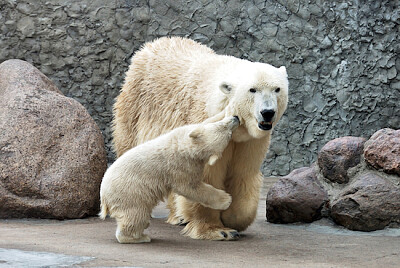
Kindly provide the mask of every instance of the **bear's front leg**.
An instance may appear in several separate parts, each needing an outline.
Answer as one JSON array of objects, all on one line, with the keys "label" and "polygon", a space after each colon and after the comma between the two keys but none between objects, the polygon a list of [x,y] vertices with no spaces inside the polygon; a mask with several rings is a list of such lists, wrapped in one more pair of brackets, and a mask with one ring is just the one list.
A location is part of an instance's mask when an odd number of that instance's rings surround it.
[{"label": "bear's front leg", "polygon": [[189,222],[182,231],[183,234],[190,237],[194,239],[217,240],[236,240],[239,238],[239,234],[236,230],[229,228],[224,227],[221,221],[221,211],[205,207],[197,203],[192,202],[183,197],[180,197],[177,206],[184,206],[179,210],[182,210],[184,219]]},{"label": "bear's front leg", "polygon": [[[227,190],[231,193],[232,197],[232,203],[230,207],[226,210],[221,212],[221,219],[224,226],[238,230],[239,232],[243,231],[253,222],[256,217],[258,204],[259,200],[259,194],[261,186],[262,180],[261,173],[252,178],[245,177],[245,181],[242,177],[237,177],[232,179],[228,185]],[[242,185],[239,188],[238,185]]]},{"label": "bear's front leg", "polygon": [[256,217],[260,191],[262,184],[262,175],[259,170],[263,159],[269,146],[270,137],[269,136],[263,139],[256,139],[241,143],[236,143],[235,148],[235,153],[232,158],[231,167],[229,170],[229,180],[225,182],[225,190],[230,193],[232,197],[232,205],[226,210],[221,212],[221,220],[226,227],[233,228],[239,231],[243,231],[253,222]]}]

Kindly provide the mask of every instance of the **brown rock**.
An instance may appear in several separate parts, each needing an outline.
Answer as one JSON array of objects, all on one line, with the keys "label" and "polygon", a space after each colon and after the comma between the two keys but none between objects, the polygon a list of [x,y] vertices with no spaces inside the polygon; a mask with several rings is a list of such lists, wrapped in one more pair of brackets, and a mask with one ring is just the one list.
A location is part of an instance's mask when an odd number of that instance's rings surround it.
[{"label": "brown rock", "polygon": [[340,183],[346,183],[350,180],[347,174],[348,169],[355,166],[360,163],[361,156],[365,140],[364,138],[356,137],[342,137],[329,141],[321,150],[318,155],[318,165],[324,177],[333,182]]},{"label": "brown rock", "polygon": [[302,168],[294,170],[288,175],[282,178],[272,186],[268,193],[266,203],[266,214],[268,222],[277,223],[310,222],[321,218],[321,210],[328,201],[328,195],[317,179],[314,167],[309,168]]},{"label": "brown rock", "polygon": [[382,229],[392,223],[400,224],[400,188],[388,180],[380,176],[373,173],[366,173],[345,188],[341,194],[332,202],[331,211],[331,216],[335,222],[351,230],[368,231],[372,231]]},{"label": "brown rock", "polygon": [[387,173],[396,174],[400,176],[400,130],[395,130],[386,128],[378,131],[373,134],[370,139],[366,142],[364,152],[364,156],[367,163],[377,169],[383,169],[383,171]]},{"label": "brown rock", "polygon": [[55,218],[59,219],[70,218],[78,218],[97,213],[99,205],[99,189],[102,177],[107,165],[103,137],[97,126],[83,106],[73,99],[63,96],[53,83],[30,64],[19,60],[10,60],[0,64],[0,218],[27,217]]}]

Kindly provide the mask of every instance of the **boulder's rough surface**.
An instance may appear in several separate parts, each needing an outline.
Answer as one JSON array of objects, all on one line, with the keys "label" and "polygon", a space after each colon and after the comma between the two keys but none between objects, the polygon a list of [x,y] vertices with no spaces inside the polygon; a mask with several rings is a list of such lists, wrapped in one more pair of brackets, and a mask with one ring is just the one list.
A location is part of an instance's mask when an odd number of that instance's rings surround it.
[{"label": "boulder's rough surface", "polygon": [[332,182],[341,183],[346,183],[349,181],[349,177],[347,173],[348,169],[355,166],[360,163],[361,156],[363,151],[363,146],[366,140],[364,138],[356,137],[342,137],[329,141],[320,151],[318,155],[318,164],[323,176]]},{"label": "boulder's rough surface", "polygon": [[396,174],[400,176],[400,130],[395,130],[387,128],[380,130],[373,134],[365,145],[364,153],[365,161],[372,166],[377,169],[383,169],[384,172],[392,174]]},{"label": "boulder's rough surface", "polygon": [[302,168],[294,170],[287,176],[282,178],[276,183],[273,186],[268,193],[266,203],[266,212],[268,222],[279,223],[306,222],[311,222],[320,218],[321,218],[321,211],[328,200],[328,195],[317,179],[314,166],[309,168]]},{"label": "boulder's rough surface", "polygon": [[99,208],[99,189],[102,177],[107,165],[103,137],[97,126],[83,106],[73,99],[63,96],[53,83],[37,69],[28,63],[20,60],[10,60],[0,64],[0,218],[40,217],[61,219],[68,218],[78,218],[96,214]]},{"label": "boulder's rough surface", "polygon": [[352,183],[347,186],[331,204],[331,216],[338,224],[342,225],[351,230],[368,231],[372,231],[382,229],[392,223],[396,224],[400,224],[400,187],[394,184],[390,181],[374,173],[370,172],[362,175]]}]

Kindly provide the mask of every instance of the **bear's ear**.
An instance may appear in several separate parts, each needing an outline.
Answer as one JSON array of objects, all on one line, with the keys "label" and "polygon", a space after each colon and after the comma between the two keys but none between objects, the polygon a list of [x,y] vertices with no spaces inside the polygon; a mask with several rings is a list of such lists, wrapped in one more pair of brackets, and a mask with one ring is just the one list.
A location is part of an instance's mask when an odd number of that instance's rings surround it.
[{"label": "bear's ear", "polygon": [[277,69],[282,73],[280,74],[283,74],[286,78],[287,76],[287,72],[285,66],[282,66]]},{"label": "bear's ear", "polygon": [[193,130],[189,133],[189,137],[195,139],[199,137],[199,135],[200,137],[203,131],[202,127],[197,127],[197,128]]},{"label": "bear's ear", "polygon": [[213,155],[209,158],[208,163],[210,166],[214,165],[219,158],[217,155]]},{"label": "bear's ear", "polygon": [[221,91],[225,94],[230,94],[230,93],[232,90],[232,86],[229,84],[225,82],[222,82],[219,87]]}]

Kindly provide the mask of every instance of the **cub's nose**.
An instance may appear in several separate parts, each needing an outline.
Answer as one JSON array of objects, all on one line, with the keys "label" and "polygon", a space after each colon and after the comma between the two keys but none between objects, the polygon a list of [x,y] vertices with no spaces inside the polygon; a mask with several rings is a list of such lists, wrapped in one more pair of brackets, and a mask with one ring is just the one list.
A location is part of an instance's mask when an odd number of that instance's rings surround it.
[{"label": "cub's nose", "polygon": [[272,120],[273,116],[275,115],[275,111],[271,109],[265,109],[260,112],[264,120],[268,122]]},{"label": "cub's nose", "polygon": [[233,116],[231,119],[231,121],[230,126],[233,127],[234,130],[238,125],[239,127],[240,121],[238,116]]}]

